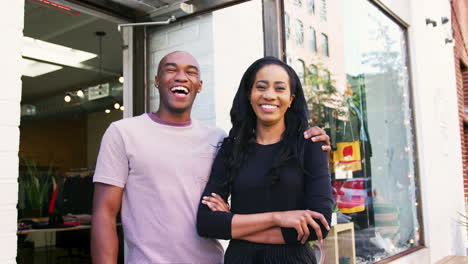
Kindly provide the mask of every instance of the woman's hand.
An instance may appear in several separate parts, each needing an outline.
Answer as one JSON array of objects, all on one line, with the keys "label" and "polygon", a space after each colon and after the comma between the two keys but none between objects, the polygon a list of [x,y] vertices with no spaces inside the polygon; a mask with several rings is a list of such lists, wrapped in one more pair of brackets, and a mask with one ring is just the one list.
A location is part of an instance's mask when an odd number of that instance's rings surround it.
[{"label": "woman's hand", "polygon": [[204,196],[201,202],[206,205],[213,211],[217,211],[230,212],[230,210],[229,205],[225,202],[223,198],[217,194],[213,193],[212,192],[211,196]]},{"label": "woman's hand", "polygon": [[307,210],[294,210],[296,211],[275,212],[274,217],[276,224],[281,227],[292,228],[296,229],[298,235],[297,240],[300,240],[303,245],[306,242],[310,234],[308,226],[311,226],[314,230],[316,234],[319,241],[322,241],[323,236],[319,225],[316,220],[320,221],[329,231],[329,225],[325,218],[322,214],[313,211]]}]

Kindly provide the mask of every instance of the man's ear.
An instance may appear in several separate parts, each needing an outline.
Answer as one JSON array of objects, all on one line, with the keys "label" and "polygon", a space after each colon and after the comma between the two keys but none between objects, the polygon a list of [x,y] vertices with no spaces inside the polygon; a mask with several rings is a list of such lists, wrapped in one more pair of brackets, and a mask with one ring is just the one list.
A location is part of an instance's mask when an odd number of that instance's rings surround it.
[{"label": "man's ear", "polygon": [[201,79],[199,82],[199,87],[197,93],[200,93],[202,90],[203,85],[203,81]]},{"label": "man's ear", "polygon": [[159,88],[159,78],[156,74],[155,79],[154,86],[157,88]]}]

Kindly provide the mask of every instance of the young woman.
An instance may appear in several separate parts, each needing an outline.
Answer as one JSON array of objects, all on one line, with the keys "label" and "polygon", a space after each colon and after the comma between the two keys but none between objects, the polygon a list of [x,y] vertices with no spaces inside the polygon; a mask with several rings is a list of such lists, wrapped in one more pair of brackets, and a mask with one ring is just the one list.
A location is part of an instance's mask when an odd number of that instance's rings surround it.
[{"label": "young woman", "polygon": [[[327,153],[321,150],[322,143],[315,143],[305,139],[302,133],[307,127],[307,107],[300,81],[292,68],[274,57],[265,57],[254,62],[243,75],[231,109],[231,121],[233,126],[228,136],[224,141],[213,164],[211,175],[198,209],[197,222],[197,229],[200,235],[206,237],[231,240],[225,255],[225,263],[316,263],[313,252],[305,242],[309,240],[322,240],[328,233],[333,201],[328,166]],[[231,208],[224,202],[231,195]]]}]

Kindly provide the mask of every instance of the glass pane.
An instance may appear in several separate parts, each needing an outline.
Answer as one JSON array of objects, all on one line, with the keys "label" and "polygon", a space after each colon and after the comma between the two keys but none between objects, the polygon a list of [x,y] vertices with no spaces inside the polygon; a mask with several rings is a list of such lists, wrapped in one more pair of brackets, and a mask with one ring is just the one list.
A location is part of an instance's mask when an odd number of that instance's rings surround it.
[{"label": "glass pane", "polygon": [[[319,0],[320,18],[316,17],[285,1],[285,9],[291,19],[302,21],[304,27],[315,30],[320,37],[320,52],[316,53],[309,49],[304,49],[294,41],[286,40],[286,54],[289,63],[301,61],[308,65],[304,85],[309,106],[311,123],[325,128],[332,141],[332,150],[329,160],[336,205],[337,225],[345,231],[334,234],[332,230],[325,242],[327,258],[332,258],[336,254],[341,263],[373,263],[420,244],[420,228],[418,220],[418,202],[416,196],[414,138],[412,127],[413,123],[408,76],[405,31],[370,2],[363,0],[350,1],[344,0],[327,2]],[[342,248],[350,249],[354,243],[355,257]],[[333,248],[336,240],[339,249]],[[310,42],[313,33],[308,33]],[[354,228],[354,237],[349,236]],[[331,18],[324,22],[327,15]]]}]

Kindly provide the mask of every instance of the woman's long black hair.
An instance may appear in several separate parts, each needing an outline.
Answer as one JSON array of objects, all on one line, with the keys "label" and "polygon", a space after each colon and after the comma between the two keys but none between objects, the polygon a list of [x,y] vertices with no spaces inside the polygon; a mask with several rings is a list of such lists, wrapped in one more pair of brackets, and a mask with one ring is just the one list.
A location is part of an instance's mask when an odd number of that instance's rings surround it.
[{"label": "woman's long black hair", "polygon": [[255,128],[256,128],[257,118],[250,103],[250,95],[258,71],[262,68],[268,65],[277,65],[283,68],[289,76],[291,93],[295,96],[290,108],[288,108],[285,114],[285,130],[282,136],[283,143],[270,171],[272,178],[272,185],[280,180],[278,169],[288,161],[295,158],[298,162],[298,166],[303,170],[303,132],[306,130],[308,122],[308,110],[301,83],[296,73],[291,67],[275,57],[264,57],[256,61],[247,69],[242,78],[238,89],[234,99],[230,113],[232,125],[229,135],[223,142],[224,147],[223,149],[224,163],[227,175],[227,180],[226,184],[230,187],[233,179],[237,175],[242,163],[246,161],[251,151],[256,139]]}]

